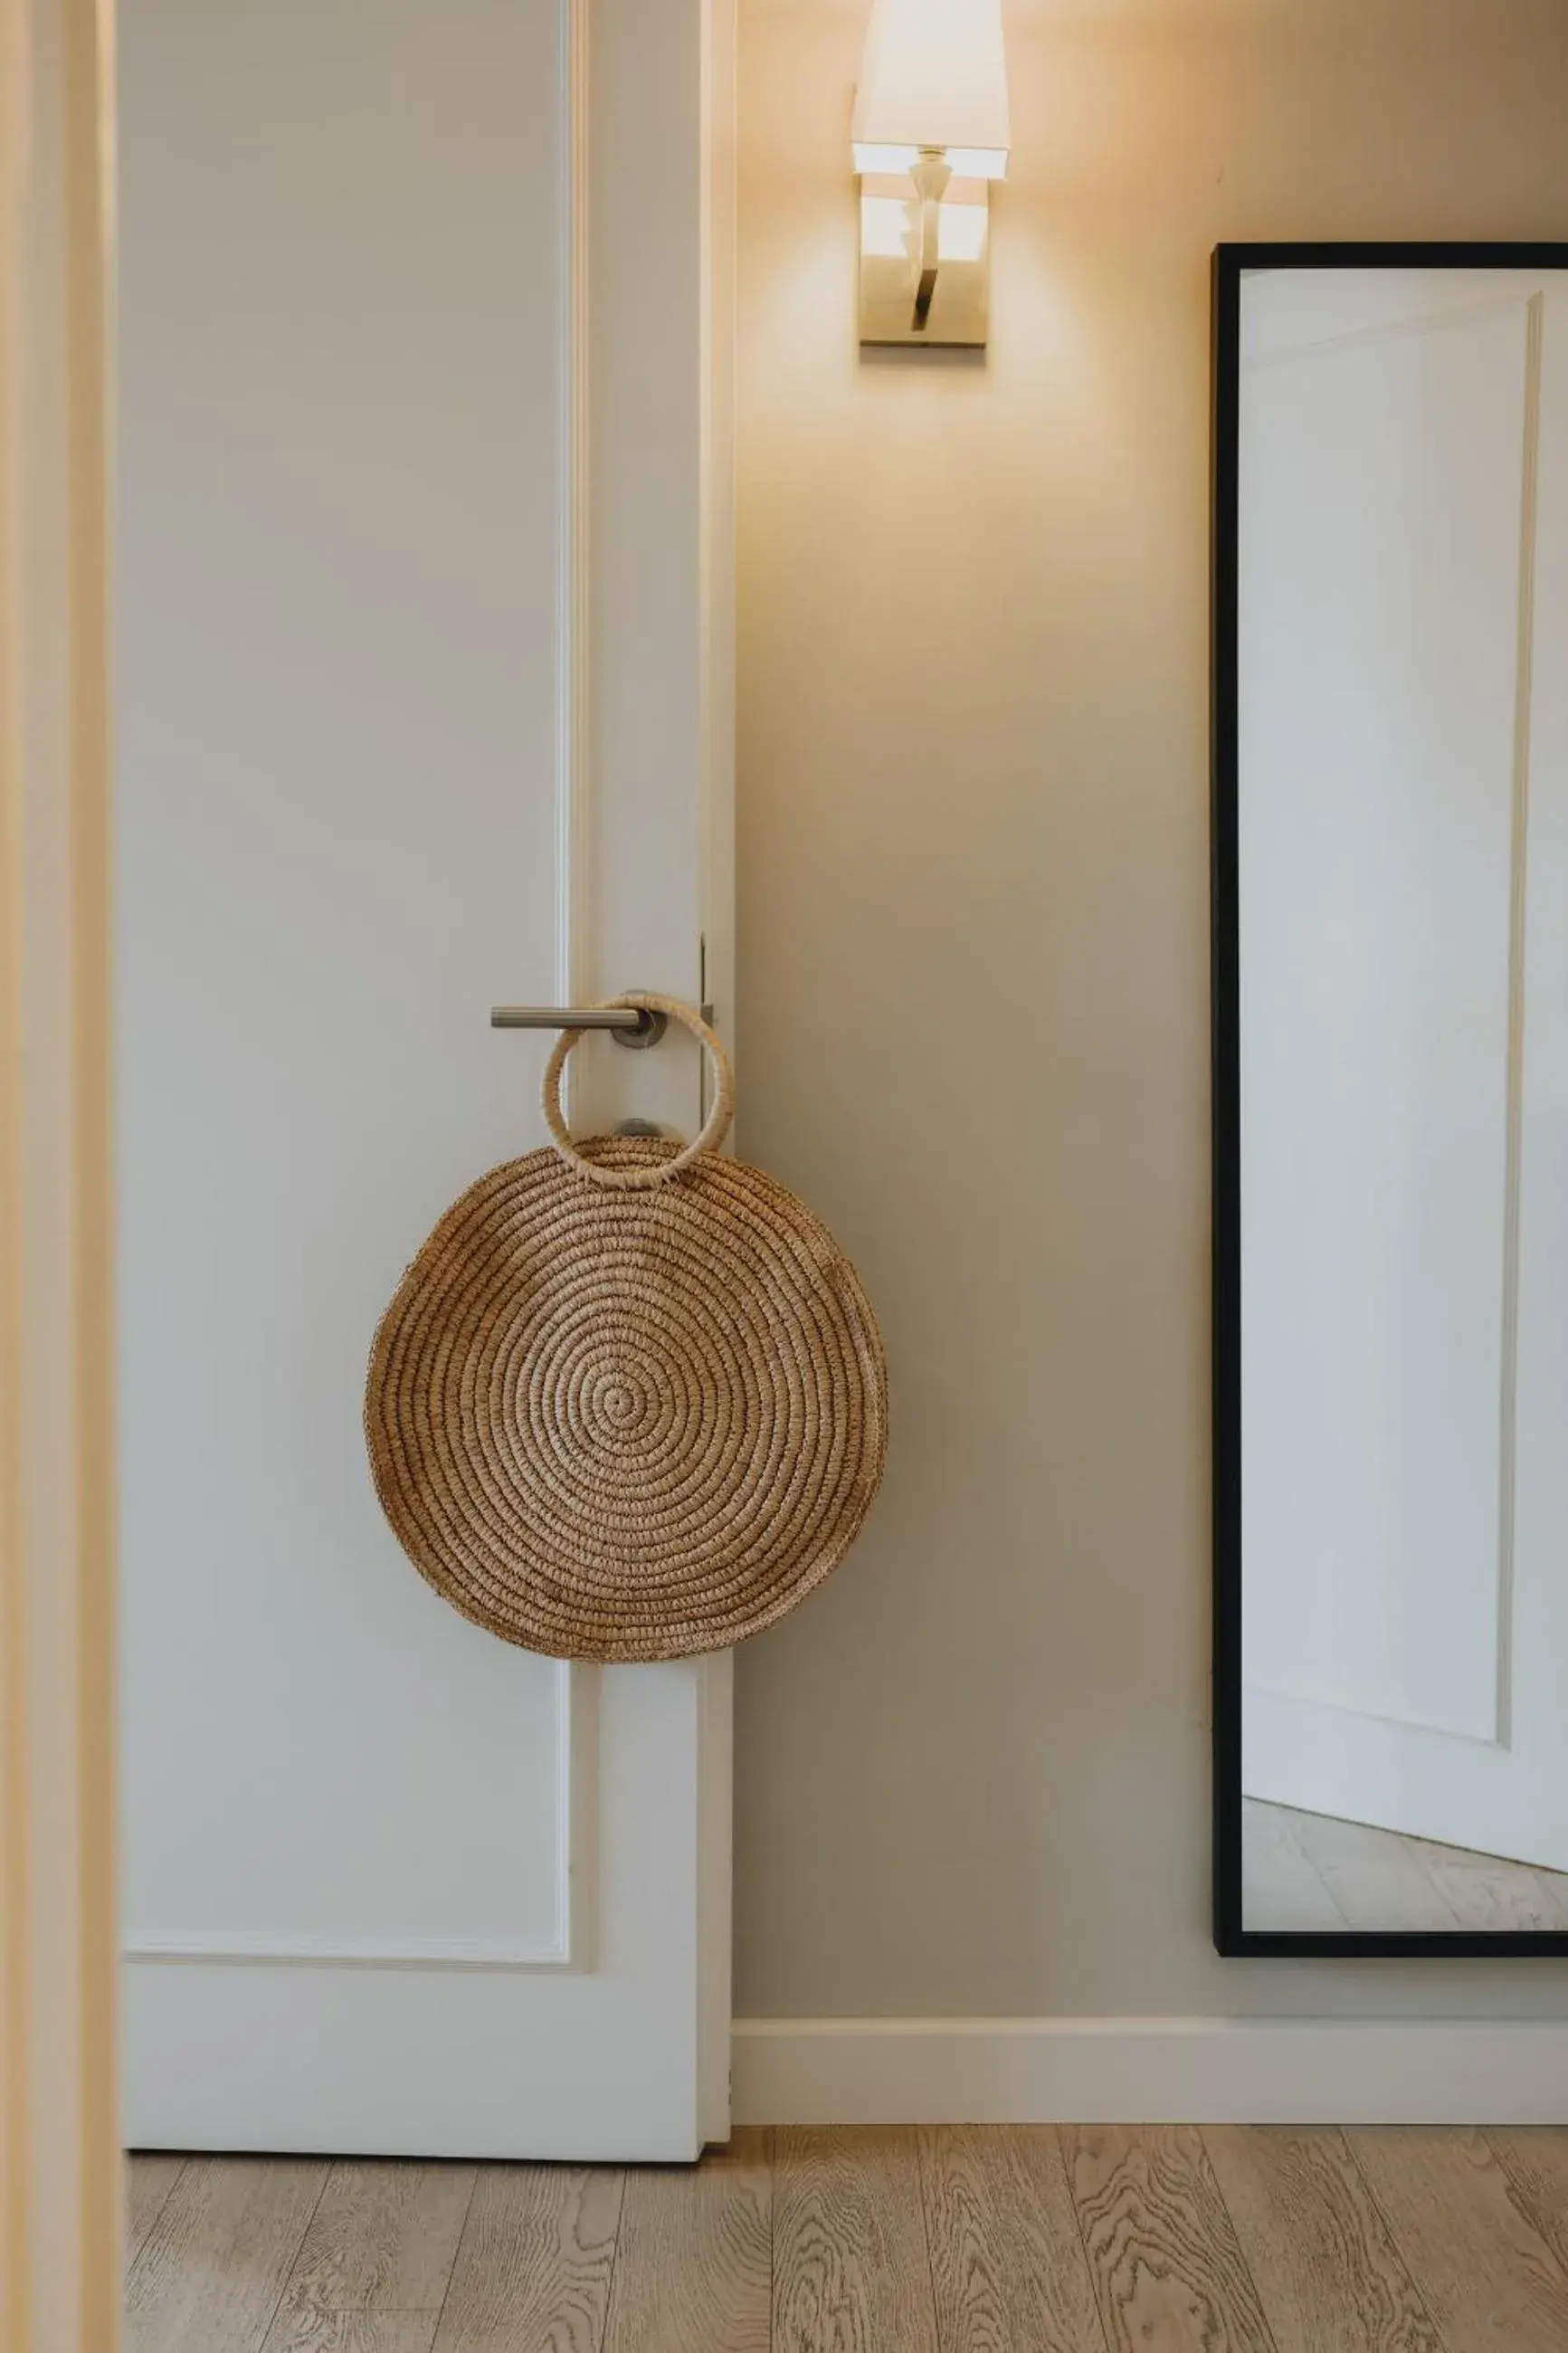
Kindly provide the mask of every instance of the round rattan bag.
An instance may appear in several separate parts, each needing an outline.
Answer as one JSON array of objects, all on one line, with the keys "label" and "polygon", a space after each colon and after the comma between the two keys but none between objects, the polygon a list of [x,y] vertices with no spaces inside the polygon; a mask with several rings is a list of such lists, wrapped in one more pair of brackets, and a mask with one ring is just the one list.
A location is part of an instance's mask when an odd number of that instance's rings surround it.
[{"label": "round rattan bag", "polygon": [[463,1614],[506,1640],[556,1657],[611,1662],[663,1660],[731,1646],[784,1616],[832,1571],[859,1530],[880,1482],[887,1447],[887,1366],[875,1317],[854,1270],[820,1221],[782,1185],[717,1151],[732,1116],[732,1077],[718,1039],[689,1007],[638,994],[613,1000],[665,1013],[691,1028],[711,1056],[717,1080],[712,1113],[694,1144],[610,1136],[574,1145],[560,1111],[560,1071],[581,1031],[563,1032],[545,1071],[543,1108],[554,1144],[489,1171],[447,1211],[408,1269],[375,1335],[363,1416],[374,1486],[395,1534],[421,1575]]}]

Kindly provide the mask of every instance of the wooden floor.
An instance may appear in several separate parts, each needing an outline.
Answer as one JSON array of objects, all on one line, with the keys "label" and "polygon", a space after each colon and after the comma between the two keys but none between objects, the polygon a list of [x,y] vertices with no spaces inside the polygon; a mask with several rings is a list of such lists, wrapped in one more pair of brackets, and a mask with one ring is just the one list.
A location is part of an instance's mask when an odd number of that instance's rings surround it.
[{"label": "wooden floor", "polygon": [[129,2353],[1561,2353],[1568,2345],[1568,2131],[980,2127],[752,2132],[695,2170],[149,2156],[131,2161],[128,2263]]},{"label": "wooden floor", "polygon": [[1431,1841],[1248,1799],[1243,1805],[1244,1918],[1248,1929],[1289,1932],[1568,1929],[1568,1875]]}]

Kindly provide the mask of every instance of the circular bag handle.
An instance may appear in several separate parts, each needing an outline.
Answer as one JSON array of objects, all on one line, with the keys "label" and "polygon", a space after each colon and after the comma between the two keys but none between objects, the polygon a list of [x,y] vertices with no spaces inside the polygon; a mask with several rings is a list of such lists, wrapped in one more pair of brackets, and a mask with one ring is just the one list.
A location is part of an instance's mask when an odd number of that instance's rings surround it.
[{"label": "circular bag handle", "polygon": [[732,1070],[718,1035],[693,1008],[677,999],[635,991],[606,1000],[599,1009],[632,1008],[661,1013],[683,1025],[695,1036],[711,1060],[715,1078],[714,1102],[700,1134],[669,1158],[654,1164],[618,1169],[602,1166],[584,1156],[576,1148],[563,1115],[559,1084],[567,1056],[586,1032],[578,1028],[563,1030],[548,1060],[543,1075],[542,1092],[543,1114],[555,1147],[580,1175],[606,1188],[620,1190],[654,1189],[679,1175],[701,1153],[718,1148],[731,1122],[734,1100]]}]

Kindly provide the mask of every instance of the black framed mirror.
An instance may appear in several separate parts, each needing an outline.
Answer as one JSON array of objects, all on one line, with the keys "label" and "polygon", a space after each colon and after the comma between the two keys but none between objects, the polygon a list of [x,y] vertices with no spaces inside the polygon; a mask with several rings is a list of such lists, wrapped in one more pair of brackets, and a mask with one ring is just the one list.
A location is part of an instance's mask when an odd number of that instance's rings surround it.
[{"label": "black framed mirror", "polygon": [[1224,1954],[1568,1953],[1568,244],[1221,246],[1214,256],[1213,666],[1215,1936]]}]

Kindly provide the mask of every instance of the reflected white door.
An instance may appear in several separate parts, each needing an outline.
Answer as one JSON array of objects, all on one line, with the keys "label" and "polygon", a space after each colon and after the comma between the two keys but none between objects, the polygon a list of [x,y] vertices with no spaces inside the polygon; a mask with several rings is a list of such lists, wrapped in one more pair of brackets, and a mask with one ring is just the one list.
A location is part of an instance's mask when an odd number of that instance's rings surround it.
[{"label": "reflected white door", "polygon": [[[484,1168],[544,1140],[536,1098],[548,1038],[490,1032],[489,1006],[653,987],[730,1011],[726,9],[710,0],[278,0],[263,10],[148,0],[123,21],[119,820],[127,2137],[133,2146],[683,2158],[728,2131],[729,1661],[600,1672],[532,1658],[468,1626],[423,1585],[380,1518],[364,1461],[360,1403],[372,1331],[408,1259],[449,1199]],[[700,1116],[696,1056],[675,1037],[649,1054],[583,1047],[578,1124],[642,1114],[689,1133]]]},{"label": "reflected white door", "polygon": [[1568,1869],[1568,291],[1550,275],[1426,271],[1264,272],[1246,284],[1240,429],[1240,773],[1245,1624],[1244,1788],[1251,1796]]}]

